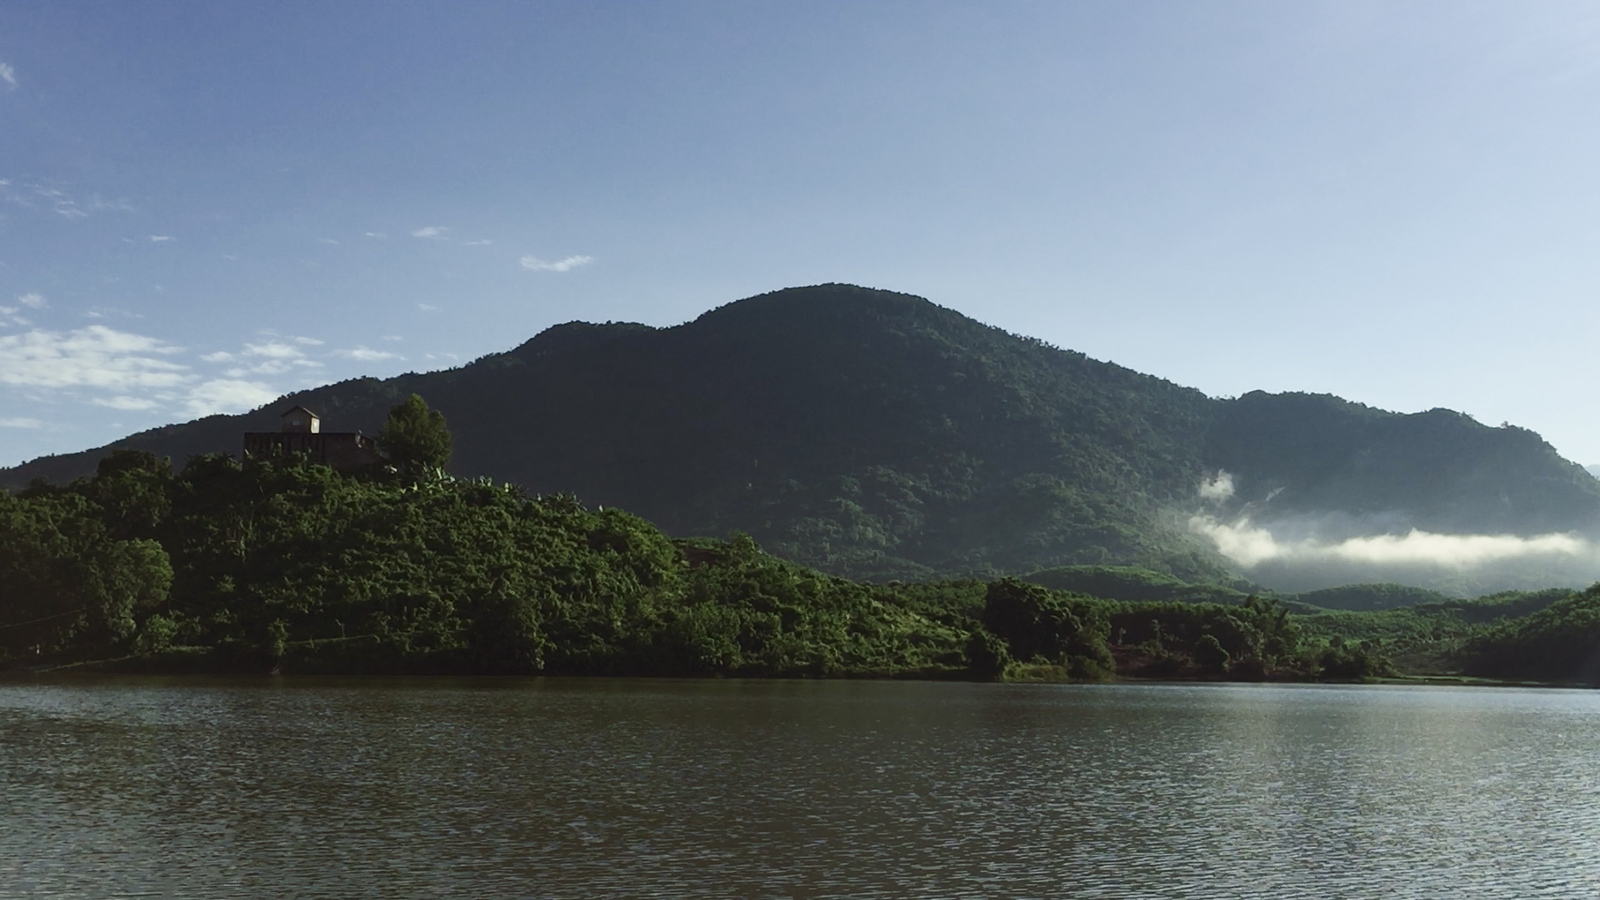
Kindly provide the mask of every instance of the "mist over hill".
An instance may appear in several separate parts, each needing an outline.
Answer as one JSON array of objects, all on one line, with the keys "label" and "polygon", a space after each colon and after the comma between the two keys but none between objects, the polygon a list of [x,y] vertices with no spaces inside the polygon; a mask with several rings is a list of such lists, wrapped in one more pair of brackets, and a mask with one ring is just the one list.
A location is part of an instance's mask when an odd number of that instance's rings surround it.
[{"label": "mist over hill", "polygon": [[1325,395],[1253,393],[1227,400],[988,326],[916,297],[841,284],[778,291],[728,304],[677,327],[574,323],[552,327],[516,348],[449,371],[345,382],[291,395],[261,410],[154,429],[84,453],[46,457],[0,473],[0,483],[17,487],[38,476],[60,481],[84,475],[113,447],[141,448],[181,460],[201,452],[239,452],[241,431],[276,429],[279,411],[297,403],[318,411],[328,430],[376,432],[390,406],[414,391],[446,415],[456,436],[455,473],[520,483],[536,493],[574,493],[588,503],[627,508],[679,536],[746,532],[774,553],[832,572],[869,579],[1022,572],[1063,565],[1137,565],[1191,579],[1224,580],[1240,575],[1269,586],[1300,590],[1353,581],[1402,581],[1469,593],[1530,584],[1586,583],[1600,576],[1600,556],[1589,536],[1600,529],[1600,482],[1525,428],[1490,428],[1446,409],[1402,416]]}]

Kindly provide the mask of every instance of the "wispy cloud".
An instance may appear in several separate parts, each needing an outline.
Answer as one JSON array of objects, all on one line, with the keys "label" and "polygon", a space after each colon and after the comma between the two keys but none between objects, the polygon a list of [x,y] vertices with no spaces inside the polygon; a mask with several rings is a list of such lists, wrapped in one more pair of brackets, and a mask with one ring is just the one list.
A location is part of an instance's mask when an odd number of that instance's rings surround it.
[{"label": "wispy cloud", "polygon": [[532,271],[568,272],[573,269],[587,265],[593,262],[593,257],[584,255],[573,255],[557,261],[545,261],[531,255],[525,255],[520,258],[520,263],[523,268]]},{"label": "wispy cloud", "polygon": [[8,179],[0,179],[0,202],[30,209],[47,209],[65,218],[74,220],[87,218],[93,213],[104,211],[134,211],[134,206],[126,199],[107,200],[98,194],[92,194],[86,199],[76,197],[59,183],[47,180],[26,179],[15,181]]},{"label": "wispy cloud", "polygon": [[464,246],[487,246],[492,244],[492,241],[488,239],[480,239],[471,241],[464,242]]},{"label": "wispy cloud", "polygon": [[168,242],[175,239],[169,235],[150,235],[149,240],[154,243],[159,243]]},{"label": "wispy cloud", "polygon": [[14,67],[4,62],[0,62],[0,81],[4,81],[9,89],[15,89],[18,85]]},{"label": "wispy cloud", "polygon": [[141,319],[145,318],[144,314],[116,307],[104,306],[96,306],[83,313],[84,317],[95,319],[115,317],[122,318]]},{"label": "wispy cloud", "polygon": [[404,360],[403,356],[395,353],[368,348],[363,345],[352,349],[340,350],[336,351],[336,355],[349,359],[366,362],[388,360]]},{"label": "wispy cloud", "polygon": [[369,231],[364,233],[367,238],[384,239],[388,236],[386,233]]},{"label": "wispy cloud", "polygon": [[42,309],[46,307],[47,303],[44,297],[38,293],[30,292],[16,296],[16,301],[25,307],[36,309]]},{"label": "wispy cloud", "polygon": [[422,311],[427,312],[436,311],[440,308],[438,306],[424,303],[418,303],[417,308]]},{"label": "wispy cloud", "polygon": [[6,324],[18,326],[27,326],[31,324],[30,320],[20,315],[20,307],[14,307],[0,306],[0,324]]},{"label": "wispy cloud", "polygon": [[86,328],[63,333],[37,329],[23,334],[0,336],[0,384],[45,388],[89,387],[126,390],[130,387],[157,388],[181,386],[187,379],[187,367],[166,359],[181,349],[156,339],[114,330],[101,325],[92,325]]},{"label": "wispy cloud", "polygon": [[203,361],[214,363],[237,363],[224,373],[231,379],[240,379],[253,375],[278,375],[298,369],[323,368],[323,363],[307,357],[301,346],[320,346],[323,342],[317,338],[301,337],[282,338],[274,334],[262,343],[248,343],[237,353],[218,351],[200,356]]},{"label": "wispy cloud", "polygon": [[1406,580],[1420,571],[1475,573],[1521,564],[1580,567],[1591,575],[1600,568],[1600,545],[1579,534],[1555,533],[1527,536],[1508,534],[1442,534],[1413,528],[1400,533],[1379,533],[1327,539],[1313,535],[1288,537],[1243,517],[1227,523],[1209,515],[1196,515],[1189,520],[1190,531],[1210,539],[1220,552],[1248,571],[1260,573],[1339,573],[1331,582]]},{"label": "wispy cloud", "polygon": [[246,344],[242,356],[261,357],[273,359],[290,359],[304,356],[302,351],[290,344],[270,340],[261,344]]},{"label": "wispy cloud", "polygon": [[1219,470],[1213,475],[1203,479],[1199,487],[1199,495],[1202,501],[1213,503],[1221,503],[1226,501],[1234,495],[1235,491],[1233,476],[1224,470]]},{"label": "wispy cloud", "polygon": [[98,405],[120,410],[135,411],[140,411],[152,409],[158,406],[157,402],[151,399],[121,395],[108,398],[96,398],[92,402]]},{"label": "wispy cloud", "polygon": [[196,417],[222,413],[231,414],[251,410],[276,400],[279,395],[266,385],[258,382],[228,379],[213,379],[194,386],[188,393],[184,409],[185,414]]},{"label": "wispy cloud", "polygon": [[19,417],[17,418],[0,418],[0,428],[37,429],[43,427],[43,422],[37,418]]},{"label": "wispy cloud", "polygon": [[319,242],[325,244],[335,246],[341,245],[341,242],[335,239],[323,237],[318,239]]},{"label": "wispy cloud", "polygon": [[412,232],[412,236],[417,238],[432,239],[436,239],[443,238],[449,229],[445,227],[435,226],[428,226],[416,230]]}]

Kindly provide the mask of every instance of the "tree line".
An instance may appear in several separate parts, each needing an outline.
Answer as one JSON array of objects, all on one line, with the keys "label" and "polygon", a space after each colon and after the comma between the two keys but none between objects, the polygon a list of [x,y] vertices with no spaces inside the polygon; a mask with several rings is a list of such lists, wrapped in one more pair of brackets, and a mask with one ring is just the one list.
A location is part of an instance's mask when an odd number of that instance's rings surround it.
[{"label": "tree line", "polygon": [[[644,519],[618,509],[588,508],[570,495],[536,496],[514,485],[446,476],[451,441],[444,419],[415,395],[394,408],[380,439],[389,463],[343,474],[295,455],[239,460],[223,455],[193,456],[178,471],[151,454],[124,450],[104,459],[95,475],[61,486],[36,483],[0,502],[0,663],[45,668],[86,663],[163,671],[418,672],[790,677],[920,677],[1031,680],[1094,680],[1116,677],[1282,679],[1371,677],[1395,671],[1388,657],[1404,630],[1363,634],[1347,618],[1386,614],[1348,612],[1332,622],[1300,614],[1276,599],[1216,592],[1221,600],[1116,601],[1011,579],[868,584],[826,574],[767,554],[748,536],[673,540]],[[1538,656],[1540,677],[1569,678],[1557,659],[1577,658],[1584,637],[1555,647],[1548,635],[1569,633],[1598,607],[1591,592],[1515,620],[1493,617],[1458,634],[1459,666],[1516,675],[1516,660]]]}]

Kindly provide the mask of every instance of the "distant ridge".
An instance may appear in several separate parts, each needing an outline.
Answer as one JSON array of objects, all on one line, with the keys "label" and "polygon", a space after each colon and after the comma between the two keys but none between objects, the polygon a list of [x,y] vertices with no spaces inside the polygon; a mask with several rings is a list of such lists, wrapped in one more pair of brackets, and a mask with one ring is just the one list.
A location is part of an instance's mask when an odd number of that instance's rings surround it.
[{"label": "distant ridge", "polygon": [[377,431],[389,406],[415,391],[446,415],[456,435],[454,471],[516,482],[535,492],[573,492],[586,502],[627,507],[676,535],[749,533],[770,551],[837,573],[879,579],[1016,572],[1066,565],[1135,565],[1188,578],[1226,578],[1229,564],[1186,528],[1202,480],[1226,469],[1232,490],[1205,507],[1224,516],[1251,510],[1256,517],[1334,514],[1444,532],[1532,533],[1593,529],[1600,520],[1600,482],[1524,428],[1490,428],[1446,409],[1402,416],[1325,395],[1252,393],[1230,401],[1000,330],[914,296],[845,285],[785,289],[728,304],[677,327],[572,322],[552,327],[515,348],[449,371],[349,381],[291,395],[256,412],[158,428],[82,453],[42,458],[0,473],[0,482],[16,487],[38,476],[60,481],[86,474],[112,448],[134,447],[181,460],[205,451],[237,453],[242,431],[272,429],[281,408],[301,403],[341,430]]}]

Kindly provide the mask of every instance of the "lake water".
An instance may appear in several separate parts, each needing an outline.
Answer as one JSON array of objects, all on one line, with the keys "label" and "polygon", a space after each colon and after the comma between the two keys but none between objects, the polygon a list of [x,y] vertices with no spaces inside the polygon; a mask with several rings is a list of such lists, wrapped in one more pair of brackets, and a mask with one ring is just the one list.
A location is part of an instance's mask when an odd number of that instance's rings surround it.
[{"label": "lake water", "polygon": [[1033,686],[868,682],[371,679],[115,679],[0,682],[0,897],[541,897],[1207,897],[1585,897],[1600,893],[1600,693],[1509,689],[1306,686]]}]

